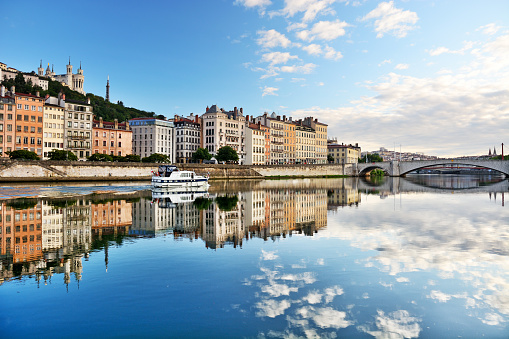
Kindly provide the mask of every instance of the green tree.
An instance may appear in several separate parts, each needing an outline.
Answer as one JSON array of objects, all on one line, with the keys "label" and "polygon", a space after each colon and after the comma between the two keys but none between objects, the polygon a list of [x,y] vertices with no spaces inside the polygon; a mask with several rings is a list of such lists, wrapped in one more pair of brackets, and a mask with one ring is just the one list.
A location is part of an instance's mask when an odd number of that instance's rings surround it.
[{"label": "green tree", "polygon": [[238,197],[235,195],[231,196],[227,195],[222,196],[216,197],[216,203],[219,209],[223,211],[230,211],[234,209],[237,205],[238,201]]},{"label": "green tree", "polygon": [[212,156],[206,148],[198,148],[192,155],[192,160],[196,162],[198,162],[202,160],[209,160],[213,157]]},{"label": "green tree", "polygon": [[222,162],[223,161],[228,162],[232,161],[235,162],[239,160],[238,154],[237,153],[234,149],[229,146],[222,146],[218,151],[216,157],[217,160]]},{"label": "green tree", "polygon": [[193,200],[193,205],[199,210],[204,210],[208,209],[211,204],[212,204],[213,200],[211,199],[201,197],[197,197],[194,202]]},{"label": "green tree", "polygon": [[171,163],[171,160],[169,156],[157,153],[154,153],[148,157],[142,158],[142,160],[141,161],[145,163]]},{"label": "green tree", "polygon": [[141,157],[138,155],[131,154],[129,155],[124,156],[124,162],[139,162],[141,161]]},{"label": "green tree", "polygon": [[329,163],[333,163],[334,161],[334,157],[330,154],[327,155],[327,160]]},{"label": "green tree", "polygon": [[33,152],[26,150],[14,150],[16,151],[6,152],[9,156],[10,159],[31,160],[39,160],[39,158],[35,152]]},{"label": "green tree", "polygon": [[383,159],[377,154],[367,154],[367,160],[366,162],[366,157],[359,158],[359,163],[364,163],[369,162],[367,163],[378,162],[383,162]]},{"label": "green tree", "polygon": [[110,155],[98,153],[96,153],[88,157],[88,161],[96,161],[105,162],[109,162],[113,161],[113,159]]},{"label": "green tree", "polygon": [[58,150],[54,149],[48,153],[48,156],[49,160],[62,161],[77,161],[78,159],[76,155],[72,152],[70,151]]}]

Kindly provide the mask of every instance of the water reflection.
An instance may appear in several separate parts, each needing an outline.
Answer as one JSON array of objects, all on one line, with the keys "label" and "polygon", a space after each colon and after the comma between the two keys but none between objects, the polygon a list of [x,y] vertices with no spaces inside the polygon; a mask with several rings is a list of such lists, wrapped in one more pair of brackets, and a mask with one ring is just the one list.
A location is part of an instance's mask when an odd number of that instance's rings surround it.
[{"label": "water reflection", "polygon": [[[106,271],[112,264],[109,259],[110,246],[142,238],[153,243],[160,239],[195,245],[193,251],[200,249],[196,262],[206,261],[206,254],[228,254],[224,247],[255,248],[254,252],[243,251],[230,261],[244,260],[244,269],[236,271],[230,282],[234,289],[242,288],[242,301],[231,301],[232,311],[263,321],[256,333],[262,337],[324,337],[369,335],[377,338],[432,337],[444,333],[447,338],[459,334],[476,337],[490,331],[470,332],[481,325],[495,328],[498,338],[509,322],[509,225],[504,198],[508,190],[508,180],[483,180],[428,176],[415,179],[394,178],[375,183],[360,179],[316,179],[273,181],[217,182],[207,191],[142,191],[133,196],[103,195],[70,200],[32,199],[4,201],[0,204],[1,281],[26,278],[50,284],[54,274],[62,274],[66,285],[87,278],[86,261],[93,252],[102,252]],[[435,324],[441,314],[461,323],[473,317],[478,323],[465,325],[467,330],[449,332],[447,323]],[[170,277],[177,284],[187,284],[188,276],[181,274]],[[207,271],[212,280],[222,281],[223,277],[213,275],[216,270],[224,273],[219,266]],[[199,279],[201,272],[192,271],[194,278]],[[261,243],[282,246],[261,247]],[[260,239],[249,247],[246,242]],[[169,259],[158,252],[163,261]],[[239,331],[232,336],[243,336]]]}]

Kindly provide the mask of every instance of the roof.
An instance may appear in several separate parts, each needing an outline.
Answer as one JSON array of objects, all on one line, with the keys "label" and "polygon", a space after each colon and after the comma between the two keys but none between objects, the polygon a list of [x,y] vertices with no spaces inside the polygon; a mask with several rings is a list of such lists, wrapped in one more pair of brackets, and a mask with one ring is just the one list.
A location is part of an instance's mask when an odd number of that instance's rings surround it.
[{"label": "roof", "polygon": [[327,145],[327,148],[356,148],[360,149],[360,147],[359,146],[355,146],[350,144],[351,145],[344,145],[334,144],[331,144]]},{"label": "roof", "polygon": [[181,123],[179,122],[191,123],[199,125],[200,124],[192,120],[185,118],[180,118],[179,120],[174,122],[176,124]]},{"label": "roof", "polygon": [[35,98],[43,99],[45,98],[41,97],[31,94],[20,93],[16,92],[15,95],[20,96],[32,97]]}]

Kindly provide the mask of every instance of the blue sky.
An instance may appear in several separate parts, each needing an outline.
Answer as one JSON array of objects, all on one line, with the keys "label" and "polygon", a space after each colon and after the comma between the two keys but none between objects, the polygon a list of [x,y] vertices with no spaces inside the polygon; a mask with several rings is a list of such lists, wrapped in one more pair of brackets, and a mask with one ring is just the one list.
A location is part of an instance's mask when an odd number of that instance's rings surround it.
[{"label": "blue sky", "polygon": [[243,106],[245,114],[258,116],[266,111],[297,118],[313,116],[329,125],[329,135],[345,143],[359,143],[363,150],[374,150],[383,147],[443,156],[486,154],[494,146],[500,154],[501,143],[506,142],[509,129],[509,1],[389,1],[289,0],[191,0],[187,1],[96,1],[76,2],[50,1],[44,4],[33,1],[11,1],[3,4],[2,15],[4,44],[0,52],[0,61],[23,71],[36,70],[40,62],[54,64],[56,74],[62,74],[70,56],[75,72],[81,61],[85,76],[84,90],[104,97],[107,76],[110,75],[110,94],[112,101],[122,100],[127,105],[171,117],[175,114],[204,113],[206,107],[215,104],[228,110]]}]

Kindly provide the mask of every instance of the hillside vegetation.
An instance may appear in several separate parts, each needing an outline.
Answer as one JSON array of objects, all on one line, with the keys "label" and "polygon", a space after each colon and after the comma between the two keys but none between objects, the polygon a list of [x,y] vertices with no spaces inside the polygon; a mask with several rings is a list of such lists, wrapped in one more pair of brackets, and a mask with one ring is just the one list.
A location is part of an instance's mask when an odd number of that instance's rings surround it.
[{"label": "hillside vegetation", "polygon": [[[33,86],[31,81],[26,82],[24,79],[22,74],[18,74],[15,79],[4,80],[0,83],[10,90],[11,86],[15,86],[17,93],[35,94],[38,90],[43,98],[47,94],[54,97],[58,97],[59,92],[65,94],[66,99],[85,101],[89,98],[93,107],[93,111],[96,118],[102,117],[104,121],[114,121],[115,118],[120,122],[139,117],[156,117],[155,112],[149,112],[135,108],[124,106],[122,100],[115,103],[108,102],[102,97],[89,93],[85,96],[63,85],[59,82],[48,79],[49,82],[47,91],[42,90],[39,86]],[[157,118],[165,118],[161,115],[158,115]]]}]

